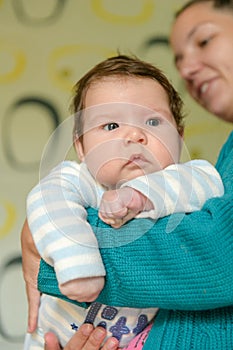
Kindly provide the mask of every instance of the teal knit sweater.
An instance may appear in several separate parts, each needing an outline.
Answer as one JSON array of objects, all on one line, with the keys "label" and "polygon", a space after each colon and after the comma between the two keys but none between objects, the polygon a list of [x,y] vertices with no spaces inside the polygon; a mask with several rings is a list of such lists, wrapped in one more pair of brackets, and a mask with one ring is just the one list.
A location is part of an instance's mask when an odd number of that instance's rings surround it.
[{"label": "teal knit sweater", "polygon": [[[110,305],[134,307],[159,307],[160,309],[148,338],[144,346],[144,350],[226,350],[233,349],[233,132],[221,152],[216,166],[222,178],[226,192],[223,197],[208,200],[201,211],[190,213],[182,217],[178,214],[158,220],[154,226],[141,237],[127,245],[114,248],[102,248],[101,253],[107,272],[105,287],[97,301]],[[63,297],[59,291],[53,269],[42,261],[38,280],[38,287],[42,292]],[[121,230],[116,231],[110,228],[98,219],[96,210],[90,209],[88,218],[99,241],[107,246],[107,242],[118,237]],[[135,226],[128,222],[127,227],[127,234],[134,234]],[[146,225],[148,219],[139,219],[138,227]],[[84,308],[88,305],[81,303]]]}]

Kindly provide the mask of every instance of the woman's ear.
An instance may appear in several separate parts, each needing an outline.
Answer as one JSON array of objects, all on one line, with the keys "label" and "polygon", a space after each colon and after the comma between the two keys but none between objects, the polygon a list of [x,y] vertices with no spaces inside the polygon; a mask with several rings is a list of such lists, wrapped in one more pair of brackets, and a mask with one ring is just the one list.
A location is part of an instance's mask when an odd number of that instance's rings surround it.
[{"label": "woman's ear", "polygon": [[83,162],[85,158],[84,156],[84,152],[83,145],[80,139],[76,139],[75,142],[75,149],[77,153],[79,160]]}]

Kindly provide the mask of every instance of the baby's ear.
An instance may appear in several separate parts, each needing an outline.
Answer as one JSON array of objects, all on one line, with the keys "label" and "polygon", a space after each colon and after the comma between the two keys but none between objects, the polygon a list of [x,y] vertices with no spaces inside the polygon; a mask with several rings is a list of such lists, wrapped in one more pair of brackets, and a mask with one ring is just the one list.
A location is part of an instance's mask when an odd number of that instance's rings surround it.
[{"label": "baby's ear", "polygon": [[75,149],[77,153],[79,160],[83,162],[85,158],[84,156],[84,152],[83,145],[80,139],[76,139],[75,142]]}]

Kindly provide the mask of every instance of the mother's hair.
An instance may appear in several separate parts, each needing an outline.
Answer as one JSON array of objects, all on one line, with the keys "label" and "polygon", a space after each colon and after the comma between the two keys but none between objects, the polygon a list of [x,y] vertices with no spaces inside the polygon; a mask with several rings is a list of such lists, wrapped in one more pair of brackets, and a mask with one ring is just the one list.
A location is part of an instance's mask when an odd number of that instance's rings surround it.
[{"label": "mother's hair", "polygon": [[176,12],[175,17],[177,17],[186,9],[193,5],[198,3],[211,2],[213,7],[213,8],[220,9],[228,9],[233,10],[233,0],[193,0],[189,1],[185,4]]}]

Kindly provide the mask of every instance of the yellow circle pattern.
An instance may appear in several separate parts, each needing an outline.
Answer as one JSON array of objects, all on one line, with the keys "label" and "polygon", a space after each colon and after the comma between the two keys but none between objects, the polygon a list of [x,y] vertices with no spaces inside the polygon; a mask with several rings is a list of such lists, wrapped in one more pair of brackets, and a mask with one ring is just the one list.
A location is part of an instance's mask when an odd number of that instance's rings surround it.
[{"label": "yellow circle pattern", "polygon": [[23,52],[11,49],[6,48],[4,47],[0,47],[0,52],[5,50],[6,51],[12,55],[14,59],[14,66],[12,70],[4,74],[0,74],[0,83],[4,84],[9,83],[10,83],[13,81],[18,79],[18,78],[23,72],[25,68],[26,64],[26,58]]},{"label": "yellow circle pattern", "polygon": [[3,202],[2,204],[4,209],[6,213],[6,217],[5,220],[0,228],[0,238],[7,235],[10,231],[14,225],[16,221],[16,209],[14,205],[12,203],[8,202]]},{"label": "yellow circle pattern", "polygon": [[154,11],[155,6],[155,2],[150,0],[147,0],[143,1],[143,3],[142,8],[140,13],[134,16],[118,15],[115,14],[110,12],[105,9],[102,3],[104,1],[100,0],[92,0],[91,2],[92,8],[95,14],[99,17],[105,20],[105,21],[117,24],[138,25],[146,22],[152,15]]}]

